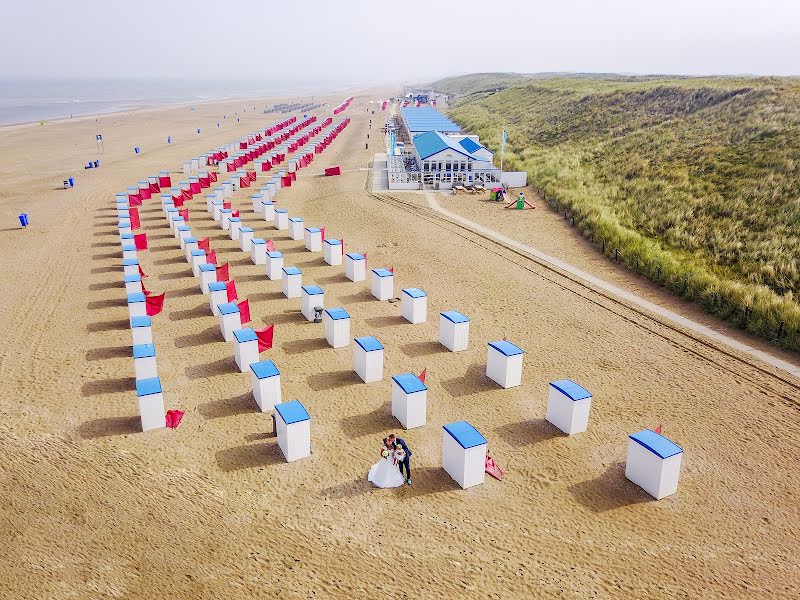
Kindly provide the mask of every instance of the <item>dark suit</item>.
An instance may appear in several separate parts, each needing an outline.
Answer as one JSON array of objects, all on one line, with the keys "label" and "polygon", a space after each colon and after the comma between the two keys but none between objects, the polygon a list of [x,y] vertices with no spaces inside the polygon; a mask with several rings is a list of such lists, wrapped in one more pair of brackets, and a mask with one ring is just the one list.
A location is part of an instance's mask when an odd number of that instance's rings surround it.
[{"label": "dark suit", "polygon": [[399,438],[395,438],[394,442],[396,446],[400,446],[405,452],[405,457],[403,461],[397,464],[402,474],[404,467],[406,472],[405,477],[407,480],[411,480],[410,465],[410,458],[412,453],[408,447],[407,443],[403,439]]}]

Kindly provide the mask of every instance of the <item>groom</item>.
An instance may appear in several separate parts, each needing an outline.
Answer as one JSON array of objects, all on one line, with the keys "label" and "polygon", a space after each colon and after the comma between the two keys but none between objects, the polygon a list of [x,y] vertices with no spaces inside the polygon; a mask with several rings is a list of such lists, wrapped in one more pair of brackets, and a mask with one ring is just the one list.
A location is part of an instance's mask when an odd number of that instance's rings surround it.
[{"label": "groom", "polygon": [[400,446],[405,452],[405,457],[403,461],[397,464],[402,475],[404,467],[405,469],[405,477],[407,484],[411,485],[410,460],[412,453],[408,447],[407,443],[401,438],[396,438],[394,434],[390,434],[388,437],[389,442],[394,445]]}]

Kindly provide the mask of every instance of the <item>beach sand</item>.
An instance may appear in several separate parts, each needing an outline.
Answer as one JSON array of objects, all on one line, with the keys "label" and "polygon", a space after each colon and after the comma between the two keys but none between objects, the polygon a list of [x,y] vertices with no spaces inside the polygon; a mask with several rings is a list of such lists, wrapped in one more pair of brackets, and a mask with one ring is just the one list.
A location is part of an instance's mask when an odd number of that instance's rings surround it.
[{"label": "beach sand", "polygon": [[[253,215],[247,189],[232,200],[256,235],[274,240],[287,262],[303,269],[303,281],[324,287],[326,307],[343,306],[352,314],[352,335],[375,335],[386,347],[385,380],[365,386],[352,371],[352,350],[328,348],[320,325],[303,321],[298,306],[214,224],[201,199],[189,202],[190,224],[197,237],[208,235],[222,262],[229,261],[241,297],[250,299],[254,327],[275,322],[275,348],[264,354],[280,367],[284,399],[299,398],[310,411],[313,455],[287,465],[278,449],[269,414],[258,413],[247,374],[241,374],[155,198],[139,209],[151,249],[139,255],[151,291],[167,293],[164,312],[154,318],[153,332],[166,406],[187,411],[180,428],[140,433],[113,196],[130,184],[279,119],[251,111],[230,117],[242,102],[143,112],[0,130],[0,316],[3,334],[0,348],[0,596],[10,598],[464,597],[671,598],[725,597],[790,598],[798,596],[798,395],[795,387],[632,312],[469,234],[382,202],[366,191],[367,167],[380,135],[368,126],[368,95],[359,95],[347,112],[353,123],[278,197],[280,205],[345,242],[347,251],[368,250],[370,267],[395,267],[395,289],[418,286],[429,293],[429,322],[412,326],[400,318],[400,305],[372,300],[367,284],[346,281],[343,267],[332,267]],[[628,433],[659,424],[685,451],[678,494],[656,502],[623,477]],[[466,418],[485,435],[507,478],[462,491],[441,468],[442,424]],[[574,378],[595,395],[588,432],[568,438],[543,421],[548,380]],[[391,374],[428,369],[428,424],[404,433],[390,414]],[[413,487],[377,490],[365,480],[369,466],[377,461],[381,437],[400,433],[412,448]],[[486,342],[505,337],[526,350],[522,386],[504,391],[485,379]],[[438,313],[456,309],[471,317],[470,350],[451,354],[437,344]],[[581,241],[554,228],[563,245],[579,253]],[[330,163],[343,166],[341,177],[317,177]],[[25,211],[32,220],[27,232],[16,227],[16,214]],[[84,173],[80,165],[99,156],[102,168]],[[94,133],[104,133],[105,153],[96,154]],[[60,190],[63,178],[75,174],[77,188]],[[218,130],[214,124],[223,111],[230,116]],[[561,226],[542,217],[541,228]],[[423,195],[406,195],[423,206]]]}]

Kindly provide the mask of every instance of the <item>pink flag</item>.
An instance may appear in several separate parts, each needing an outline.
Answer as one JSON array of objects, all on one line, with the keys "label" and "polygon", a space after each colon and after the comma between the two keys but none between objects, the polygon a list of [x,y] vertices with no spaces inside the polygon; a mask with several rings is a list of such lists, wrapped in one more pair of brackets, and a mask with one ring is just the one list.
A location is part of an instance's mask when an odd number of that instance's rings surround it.
[{"label": "pink flag", "polygon": [[239,211],[237,210],[233,210],[231,214],[232,217],[239,217],[240,215]]},{"label": "pink flag", "polygon": [[258,339],[258,349],[259,353],[271,349],[273,345],[274,329],[274,323],[260,330],[255,330],[255,333]]},{"label": "pink flag", "polygon": [[147,316],[154,316],[158,314],[162,311],[165,297],[165,292],[160,295],[156,296],[151,295],[146,297],[146,312]]},{"label": "pink flag", "polygon": [[145,233],[140,233],[142,234],[137,234],[133,236],[135,248],[138,250],[147,250],[148,246],[147,238]]},{"label": "pink flag", "polygon": [[276,248],[274,243],[272,240],[268,240],[266,244],[267,251],[272,252],[274,252]]},{"label": "pink flag", "polygon": [[321,229],[321,238],[324,243],[325,237],[325,229],[323,226]]},{"label": "pink flag", "polygon": [[140,228],[140,220],[138,212],[138,208],[129,208],[129,214],[131,229],[135,230]]},{"label": "pink flag", "polygon": [[211,251],[207,253],[206,259],[207,263],[216,265],[217,263],[217,259],[216,252],[215,250],[211,250]]},{"label": "pink flag", "polygon": [[184,221],[188,221],[189,219],[189,214],[188,209],[183,209],[185,210],[178,211],[179,216],[183,217]]},{"label": "pink flag", "polygon": [[654,428],[653,431],[656,433],[660,435],[662,434],[662,425],[660,424]]},{"label": "pink flag", "polygon": [[229,265],[230,264],[226,263],[219,267],[216,272],[217,280],[219,282],[224,282],[230,280],[229,269]]},{"label": "pink flag", "polygon": [[182,208],[184,204],[184,199],[185,198],[182,197],[178,198],[174,198],[173,201],[173,206],[176,208]]},{"label": "pink flag", "polygon": [[176,410],[167,410],[165,418],[166,426],[173,429],[177,428],[181,421],[186,411]]},{"label": "pink flag", "polygon": [[230,280],[226,282],[227,302],[231,302],[238,299],[238,296],[235,283],[235,280]]},{"label": "pink flag", "polygon": [[422,383],[425,383],[427,372],[427,368],[425,368],[420,374],[418,377]]},{"label": "pink flag", "polygon": [[240,315],[240,321],[242,325],[250,322],[251,318],[250,313],[249,300],[244,300],[238,304]]},{"label": "pink flag", "polygon": [[207,237],[199,240],[198,239],[197,245],[198,249],[204,250],[207,254],[210,250],[210,245],[209,238]]},{"label": "pink flag", "polygon": [[223,202],[223,209],[231,209],[231,203],[229,202]]},{"label": "pink flag", "polygon": [[363,255],[365,262],[365,268],[367,268],[367,254],[368,253],[364,252]]}]

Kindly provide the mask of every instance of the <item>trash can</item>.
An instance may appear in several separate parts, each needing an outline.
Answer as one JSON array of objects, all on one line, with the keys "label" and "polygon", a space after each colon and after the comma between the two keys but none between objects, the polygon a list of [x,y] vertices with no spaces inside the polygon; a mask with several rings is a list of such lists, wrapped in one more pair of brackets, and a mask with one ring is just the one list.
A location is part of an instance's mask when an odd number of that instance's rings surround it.
[{"label": "trash can", "polygon": [[23,213],[19,215],[18,216],[21,226],[24,228],[27,227],[28,223],[29,223],[28,216],[26,213]]},{"label": "trash can", "polygon": [[524,209],[524,200],[518,198],[516,202],[516,209],[520,209],[520,210]]}]

